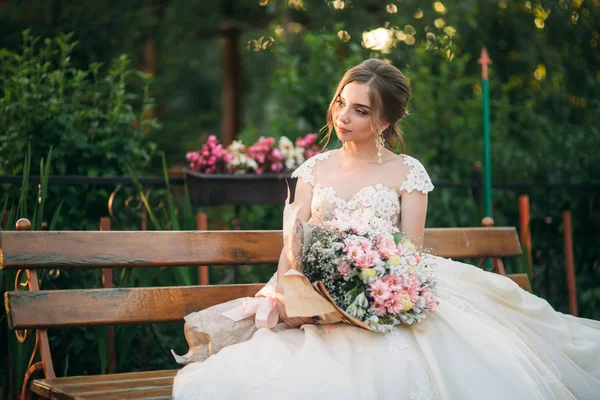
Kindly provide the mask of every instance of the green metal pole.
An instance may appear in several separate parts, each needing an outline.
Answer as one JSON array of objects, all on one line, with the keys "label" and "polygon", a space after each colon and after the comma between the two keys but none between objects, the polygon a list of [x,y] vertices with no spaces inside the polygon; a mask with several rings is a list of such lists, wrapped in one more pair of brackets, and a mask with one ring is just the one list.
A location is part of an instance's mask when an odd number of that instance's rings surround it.
[{"label": "green metal pole", "polygon": [[478,61],[482,66],[482,76],[483,130],[483,157],[484,179],[484,217],[491,217],[492,210],[491,187],[491,148],[490,125],[489,85],[488,74],[488,65],[492,63],[485,48],[481,51],[481,57]]},{"label": "green metal pole", "polygon": [[492,205],[491,198],[491,149],[490,126],[489,88],[489,81],[485,78],[482,83],[483,93],[483,135],[484,133],[483,142],[483,151],[484,183],[484,216],[491,217],[491,209]]},{"label": "green metal pole", "polygon": [[[482,88],[483,120],[483,157],[484,179],[484,217],[491,217],[492,211],[491,186],[491,148],[490,125],[489,87],[488,72],[488,67],[492,62],[488,55],[487,51],[484,47],[481,52],[481,56],[478,61],[482,66]],[[485,269],[492,270],[492,263],[490,259],[487,259],[485,265]]]}]

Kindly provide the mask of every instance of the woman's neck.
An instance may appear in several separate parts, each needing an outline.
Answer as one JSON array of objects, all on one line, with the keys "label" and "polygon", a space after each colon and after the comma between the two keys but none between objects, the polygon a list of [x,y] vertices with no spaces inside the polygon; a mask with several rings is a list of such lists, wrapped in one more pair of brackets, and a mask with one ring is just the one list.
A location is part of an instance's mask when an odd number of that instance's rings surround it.
[{"label": "woman's neck", "polygon": [[371,137],[370,141],[369,139],[361,142],[346,142],[342,149],[342,153],[344,157],[347,161],[370,162],[378,162],[378,155],[377,157],[378,150],[375,144],[375,142]]}]

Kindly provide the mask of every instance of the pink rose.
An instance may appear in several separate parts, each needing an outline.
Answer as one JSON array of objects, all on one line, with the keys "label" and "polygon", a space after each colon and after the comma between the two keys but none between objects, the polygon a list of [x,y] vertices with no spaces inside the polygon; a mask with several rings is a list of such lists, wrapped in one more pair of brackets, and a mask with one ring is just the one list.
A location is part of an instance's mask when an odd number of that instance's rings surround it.
[{"label": "pink rose", "polygon": [[365,257],[365,252],[360,246],[353,244],[349,244],[351,245],[346,246],[346,251],[353,261],[358,264],[357,261],[359,260],[363,260]]},{"label": "pink rose", "polygon": [[388,311],[385,305],[379,304],[373,304],[372,306],[372,310],[374,311],[377,316],[382,316],[386,315]]},{"label": "pink rose", "polygon": [[352,270],[351,271],[351,266],[345,261],[341,261],[340,265],[338,267],[338,271],[344,278],[348,278],[349,277]]},{"label": "pink rose", "polygon": [[401,290],[403,286],[403,283],[402,278],[399,277],[394,275],[389,274],[382,277],[382,280],[387,283],[392,290],[395,291]]},{"label": "pink rose", "polygon": [[394,242],[381,236],[378,236],[376,244],[377,248],[382,257],[387,258],[392,256],[398,254],[398,250]]},{"label": "pink rose", "polygon": [[389,285],[380,279],[370,284],[371,295],[376,303],[383,305],[386,301],[390,299],[392,293]]},{"label": "pink rose", "polygon": [[400,291],[393,294],[391,300],[387,303],[387,307],[389,312],[395,314],[400,312],[409,310],[414,305],[410,299],[410,295],[405,291]]},{"label": "pink rose", "polygon": [[356,253],[358,253],[356,258],[355,256],[353,259],[359,269],[363,270],[372,267],[376,265],[380,260],[378,253],[374,251],[366,251],[359,247],[360,250]]},{"label": "pink rose", "polygon": [[433,296],[432,291],[431,293],[430,289],[426,288],[421,292],[421,296],[425,299],[426,306],[429,310],[431,312],[435,312],[439,303],[437,301]]},{"label": "pink rose", "polygon": [[372,246],[371,241],[364,237],[360,237],[359,241],[358,243],[363,250],[367,251],[372,249]]},{"label": "pink rose", "polygon": [[351,222],[350,229],[359,235],[364,235],[368,230],[369,229],[368,222],[359,218],[356,218]]}]

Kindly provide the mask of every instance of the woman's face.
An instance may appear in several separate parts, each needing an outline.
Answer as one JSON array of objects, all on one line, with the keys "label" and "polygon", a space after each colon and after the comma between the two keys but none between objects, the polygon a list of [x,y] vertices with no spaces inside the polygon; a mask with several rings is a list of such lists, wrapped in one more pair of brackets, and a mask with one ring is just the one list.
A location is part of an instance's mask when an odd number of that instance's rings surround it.
[{"label": "woman's face", "polygon": [[335,130],[340,141],[345,142],[361,142],[372,138],[373,134],[371,123],[372,117],[372,112],[371,105],[366,85],[358,82],[350,82],[344,87],[335,103],[332,113]]}]

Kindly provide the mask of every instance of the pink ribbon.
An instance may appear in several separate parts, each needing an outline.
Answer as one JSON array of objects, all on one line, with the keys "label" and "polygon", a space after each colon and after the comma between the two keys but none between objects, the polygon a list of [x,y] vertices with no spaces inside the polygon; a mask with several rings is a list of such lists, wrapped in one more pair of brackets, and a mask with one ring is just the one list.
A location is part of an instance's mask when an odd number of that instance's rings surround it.
[{"label": "pink ribbon", "polygon": [[265,286],[261,291],[257,293],[256,297],[252,298],[244,299],[241,305],[231,310],[222,313],[222,315],[236,322],[255,315],[255,324],[257,328],[273,328],[277,323],[279,319],[279,315],[276,302],[276,294],[274,290]]}]

